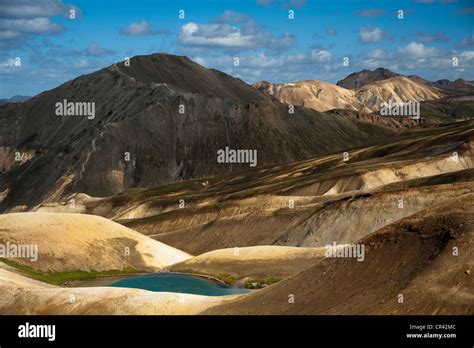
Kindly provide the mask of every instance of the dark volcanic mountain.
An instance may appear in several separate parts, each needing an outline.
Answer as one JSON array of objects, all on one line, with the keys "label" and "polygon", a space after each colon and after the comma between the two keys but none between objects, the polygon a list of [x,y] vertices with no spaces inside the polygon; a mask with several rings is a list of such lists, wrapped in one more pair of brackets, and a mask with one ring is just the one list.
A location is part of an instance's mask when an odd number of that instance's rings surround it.
[{"label": "dark volcanic mountain", "polygon": [[451,95],[459,96],[462,95],[470,95],[474,94],[474,84],[470,82],[460,78],[453,81],[446,79],[438,80],[432,83],[432,85],[437,87],[441,89],[447,93]]},{"label": "dark volcanic mountain", "polygon": [[453,81],[446,79],[437,80],[432,84],[441,88],[452,87],[458,88],[473,87],[472,83],[463,79],[460,78]]},{"label": "dark volcanic mountain", "polygon": [[352,73],[343,79],[337,82],[337,85],[349,89],[356,89],[374,82],[384,80],[401,75],[384,68],[378,68],[372,71],[368,70],[364,70],[357,72]]},{"label": "dark volcanic mountain", "polygon": [[[22,210],[42,202],[57,201],[74,192],[84,192],[94,196],[110,195],[132,187],[148,187],[184,179],[204,177],[249,168],[248,164],[217,164],[217,150],[226,148],[258,150],[258,166],[294,161],[321,154],[348,149],[385,138],[394,133],[386,128],[360,121],[354,117],[322,113],[301,107],[296,108],[294,114],[288,113],[288,107],[270,96],[265,95],[240,80],[215,70],[206,69],[184,57],[162,54],[132,57],[129,67],[121,62],[96,72],[79,77],[21,103],[11,103],[0,107],[0,210],[16,209]],[[56,115],[56,103],[65,101],[78,103],[95,102],[95,117]]]}]

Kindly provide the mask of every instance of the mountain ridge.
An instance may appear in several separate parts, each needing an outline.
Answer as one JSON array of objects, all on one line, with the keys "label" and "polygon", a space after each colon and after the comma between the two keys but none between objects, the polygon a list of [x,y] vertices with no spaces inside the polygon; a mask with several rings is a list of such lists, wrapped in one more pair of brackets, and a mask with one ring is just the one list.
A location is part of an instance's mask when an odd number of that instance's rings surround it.
[{"label": "mountain ridge", "polygon": [[380,67],[372,71],[365,69],[358,72],[354,72],[350,74],[343,79],[338,81],[336,84],[339,86],[349,89],[354,89],[359,88],[371,83],[378,81],[387,79],[392,77],[401,76],[401,75],[390,70],[385,68]]},{"label": "mountain ridge", "polygon": [[[21,211],[43,202],[60,201],[73,192],[82,192],[94,196],[107,196],[134,187],[148,187],[193,178],[205,177],[248,168],[248,164],[219,164],[216,160],[216,151],[227,146],[237,149],[258,149],[258,166],[292,161],[363,145],[394,134],[393,130],[380,125],[368,123],[351,116],[332,114],[322,114],[307,108],[295,108],[294,115],[290,113],[287,106],[229,75],[204,68],[184,57],[159,54],[132,58],[130,69],[121,62],[72,80],[21,103],[8,104],[0,107],[0,172],[0,209]],[[68,117],[55,115],[55,104],[64,100],[75,102],[95,102],[95,115],[93,119],[78,116]],[[15,161],[17,151],[23,159]]]}]

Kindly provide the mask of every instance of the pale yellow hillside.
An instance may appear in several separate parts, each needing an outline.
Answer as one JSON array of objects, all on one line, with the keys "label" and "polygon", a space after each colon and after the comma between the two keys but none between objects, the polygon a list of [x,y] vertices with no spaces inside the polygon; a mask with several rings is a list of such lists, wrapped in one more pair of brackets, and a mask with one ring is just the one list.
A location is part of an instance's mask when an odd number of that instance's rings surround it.
[{"label": "pale yellow hillside", "polygon": [[417,83],[408,78],[402,76],[398,76],[388,79],[375,82],[360,88],[357,90],[355,95],[358,100],[372,110],[379,110],[381,102],[388,102],[390,99],[395,102],[420,101],[433,100],[441,98],[443,95],[439,89],[429,86]]},{"label": "pale yellow hillside", "polygon": [[152,239],[103,217],[81,214],[47,213],[16,213],[0,215],[0,243],[25,244],[33,244],[38,246],[38,261],[32,261],[26,258],[10,258],[15,262],[25,264],[41,271],[92,270],[100,271],[115,269],[119,270],[129,267],[140,270],[156,270],[190,258],[189,254]]},{"label": "pale yellow hillside", "polygon": [[283,278],[299,272],[317,263],[324,258],[325,252],[325,248],[309,248],[278,246],[259,246],[230,248],[211,251],[192,258],[178,264],[173,265],[171,269],[175,271],[185,271],[216,276],[225,274],[233,277],[238,280],[246,278],[267,278],[272,277]]},{"label": "pale yellow hillside", "polygon": [[375,82],[367,85],[355,90],[344,88],[333,84],[318,80],[310,80],[281,84],[272,84],[268,82],[257,82],[254,87],[268,94],[272,95],[285,104],[308,107],[322,112],[334,109],[349,109],[368,112],[379,111],[381,102],[387,102],[391,99],[396,102],[419,101],[432,100],[440,98],[444,96],[442,92],[438,89],[424,84],[417,83],[410,79],[403,76],[399,76],[388,79]]},{"label": "pale yellow hillside", "polygon": [[369,110],[355,98],[355,91],[346,89],[333,84],[318,80],[307,80],[292,83],[280,84],[273,84],[262,82],[255,84],[255,87],[265,92],[274,96],[283,103],[310,108],[320,111],[326,111],[334,109],[351,109],[365,111]]}]

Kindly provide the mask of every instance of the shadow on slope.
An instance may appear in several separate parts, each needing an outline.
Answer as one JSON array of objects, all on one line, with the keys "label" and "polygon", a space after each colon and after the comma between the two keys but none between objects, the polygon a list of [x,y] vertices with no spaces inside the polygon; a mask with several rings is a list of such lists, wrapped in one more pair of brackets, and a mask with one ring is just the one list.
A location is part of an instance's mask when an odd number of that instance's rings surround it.
[{"label": "shadow on slope", "polygon": [[[474,299],[472,274],[473,258],[474,195],[471,194],[434,208],[427,209],[417,214],[387,226],[357,242],[365,246],[365,260],[359,263],[356,259],[342,258],[328,258],[314,266],[292,277],[239,300],[207,310],[206,314],[474,314]],[[294,296],[294,303],[289,303],[290,296]],[[457,256],[453,251],[455,246],[459,252]],[[403,303],[399,302],[401,294],[403,298]]]}]

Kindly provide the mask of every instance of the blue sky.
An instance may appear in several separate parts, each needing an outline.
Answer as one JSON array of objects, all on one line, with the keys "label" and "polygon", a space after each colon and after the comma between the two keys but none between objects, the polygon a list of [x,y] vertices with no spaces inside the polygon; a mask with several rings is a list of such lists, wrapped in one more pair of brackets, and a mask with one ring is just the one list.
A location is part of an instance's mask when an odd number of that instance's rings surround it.
[{"label": "blue sky", "polygon": [[[70,0],[18,0],[0,3],[0,99],[17,95],[34,95],[83,74],[89,73],[131,56],[161,52],[184,55],[205,66],[219,69],[251,83],[261,80],[284,82],[308,79],[317,79],[334,82],[352,72],[382,66],[407,75],[415,74],[431,80],[463,78],[474,81],[474,0],[408,0],[404,1],[324,0],[195,0],[162,1],[158,0]],[[70,10],[76,11],[76,19],[69,19]],[[185,10],[185,19],[179,18],[179,10]],[[403,20],[397,17],[397,10],[403,10]],[[15,65],[15,57],[21,58],[21,66]],[[239,67],[233,66],[236,56],[240,61]],[[290,10],[294,11],[294,19],[287,18]],[[348,58],[349,66],[342,65],[344,57]],[[457,57],[458,65],[453,67],[453,57]]]}]

